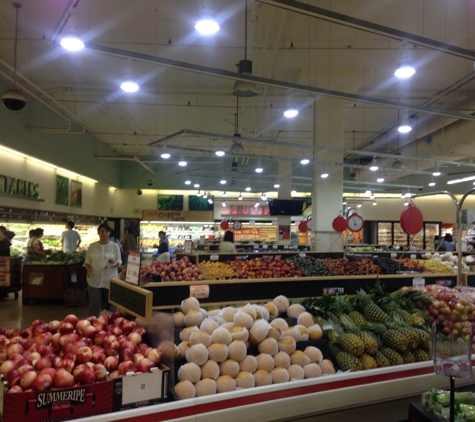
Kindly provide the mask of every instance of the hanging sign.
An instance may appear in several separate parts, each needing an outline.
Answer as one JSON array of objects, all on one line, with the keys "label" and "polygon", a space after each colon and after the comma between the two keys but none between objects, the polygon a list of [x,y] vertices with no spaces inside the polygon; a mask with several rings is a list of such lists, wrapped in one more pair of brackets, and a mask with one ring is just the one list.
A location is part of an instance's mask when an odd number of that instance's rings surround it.
[{"label": "hanging sign", "polygon": [[401,226],[406,233],[410,235],[415,235],[422,231],[423,225],[423,217],[421,212],[414,204],[410,204],[402,211],[400,219]]},{"label": "hanging sign", "polygon": [[134,285],[138,285],[139,281],[140,268],[141,254],[138,252],[128,252],[128,256],[127,260],[125,281]]},{"label": "hanging sign", "polygon": [[340,215],[333,220],[332,225],[333,229],[337,232],[341,233],[346,230],[347,226],[347,220],[343,217]]}]

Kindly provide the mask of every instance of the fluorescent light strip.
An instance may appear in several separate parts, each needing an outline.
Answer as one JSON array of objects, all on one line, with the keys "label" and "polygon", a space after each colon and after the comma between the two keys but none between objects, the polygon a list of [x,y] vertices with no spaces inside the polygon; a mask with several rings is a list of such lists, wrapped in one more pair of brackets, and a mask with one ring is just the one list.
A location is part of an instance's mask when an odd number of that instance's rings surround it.
[{"label": "fluorescent light strip", "polygon": [[30,156],[28,156],[28,160],[29,159],[43,165],[56,169],[58,167],[54,165],[38,159]]},{"label": "fluorescent light strip", "polygon": [[25,158],[28,158],[28,156],[24,154],[19,152],[3,146],[0,146],[0,149],[4,150],[8,152]]},{"label": "fluorescent light strip", "polygon": [[455,179],[447,182],[447,184],[455,184],[464,182],[469,181],[475,180],[475,176],[469,176],[471,177],[467,177],[460,179]]},{"label": "fluorescent light strip", "polygon": [[84,179],[93,183],[98,183],[98,181],[94,179],[81,175],[78,176],[83,179]]},{"label": "fluorescent light strip", "polygon": [[65,172],[76,177],[81,176],[78,174],[63,168],[58,167],[57,170]]}]

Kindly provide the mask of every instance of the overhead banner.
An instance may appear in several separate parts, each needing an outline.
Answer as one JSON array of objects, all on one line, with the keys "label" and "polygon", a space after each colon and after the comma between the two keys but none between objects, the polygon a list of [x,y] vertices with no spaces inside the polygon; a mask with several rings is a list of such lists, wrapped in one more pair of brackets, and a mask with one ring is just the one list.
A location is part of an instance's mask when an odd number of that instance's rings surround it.
[{"label": "overhead banner", "polygon": [[227,201],[226,202],[227,205],[220,210],[221,216],[269,216],[270,214],[269,207],[263,203],[257,207],[253,204],[246,205],[241,202],[231,203]]},{"label": "overhead banner", "polygon": [[142,220],[147,221],[167,221],[200,222],[213,222],[214,220],[213,211],[178,211],[156,210],[142,210]]}]

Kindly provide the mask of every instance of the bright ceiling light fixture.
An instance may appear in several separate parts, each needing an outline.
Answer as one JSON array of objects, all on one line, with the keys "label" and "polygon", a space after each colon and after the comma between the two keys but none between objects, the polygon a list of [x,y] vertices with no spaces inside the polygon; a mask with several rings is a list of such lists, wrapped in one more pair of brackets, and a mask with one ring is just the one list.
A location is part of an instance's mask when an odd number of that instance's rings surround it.
[{"label": "bright ceiling light fixture", "polygon": [[374,158],[371,165],[369,169],[372,171],[376,171],[379,170],[379,167],[377,163],[377,159],[375,158]]},{"label": "bright ceiling light fixture", "polygon": [[245,191],[249,192],[253,189],[249,186],[247,186],[245,189]]},{"label": "bright ceiling light fixture", "polygon": [[411,191],[407,191],[405,195],[406,198],[409,198],[413,195],[409,192]]},{"label": "bright ceiling light fixture", "polygon": [[262,173],[263,171],[262,164],[261,166],[261,161],[259,158],[257,166],[255,169],[255,172],[258,173]]},{"label": "bright ceiling light fixture", "polygon": [[194,188],[199,188],[200,186],[200,184],[196,183],[194,184]]},{"label": "bright ceiling light fixture", "polygon": [[227,193],[228,192],[224,191],[222,196],[225,197],[227,197]]},{"label": "bright ceiling light fixture", "polygon": [[428,186],[432,187],[436,185],[436,182],[432,179],[428,184]]},{"label": "bright ceiling light fixture", "polygon": [[475,180],[475,176],[471,176],[460,179],[456,179],[448,181],[447,184],[451,185],[452,184],[456,184],[465,182]]},{"label": "bright ceiling light fixture", "polygon": [[222,203],[222,207],[226,207],[226,202],[223,201]]},{"label": "bright ceiling light fixture", "polygon": [[[257,89],[257,85],[253,82],[241,80],[237,80],[234,85],[232,94],[238,97],[242,97],[247,98],[256,96],[258,92]],[[244,60],[240,60],[238,66],[237,64],[239,74],[248,75],[252,75],[252,61],[247,60],[247,39],[248,15],[247,0],[245,0],[245,11],[244,15],[245,23],[245,29],[244,33],[245,37],[244,50]]]},{"label": "bright ceiling light fixture", "polygon": [[208,200],[208,203],[211,204],[214,202],[212,197],[211,196]]},{"label": "bright ceiling light fixture", "polygon": [[183,159],[185,158],[181,157],[181,159],[178,163],[179,166],[183,167],[187,165],[187,161]]},{"label": "bright ceiling light fixture", "polygon": [[304,149],[302,156],[302,158],[300,162],[302,165],[306,165],[309,164],[310,161],[306,155],[305,151]]},{"label": "bright ceiling light fixture", "polygon": [[171,155],[168,150],[166,144],[164,144],[162,152],[160,156],[162,156],[160,157],[164,159],[168,159],[172,156]]},{"label": "bright ceiling light fixture", "polygon": [[375,199],[375,197],[376,197],[374,193],[373,192],[370,196],[371,199]]},{"label": "bright ceiling light fixture", "polygon": [[137,84],[133,78],[133,72],[132,61],[131,59],[127,59],[126,74],[126,76],[120,87],[124,91],[128,93],[133,93],[139,90],[139,85]]},{"label": "bright ceiling light fixture", "polygon": [[377,181],[378,183],[382,183],[386,180],[385,179],[382,173],[381,173],[379,177],[378,176]]},{"label": "bright ceiling light fixture", "polygon": [[254,206],[255,207],[257,207],[255,208],[259,207],[260,203],[259,205],[259,202],[256,202]]},{"label": "bright ceiling light fixture", "polygon": [[205,199],[208,198],[208,193],[207,195],[206,191],[204,191],[203,199],[204,197]]},{"label": "bright ceiling light fixture", "polygon": [[321,174],[321,178],[325,179],[329,177],[329,174],[327,170],[325,168]]},{"label": "bright ceiling light fixture", "polygon": [[373,193],[372,192],[369,188],[365,191],[365,195],[369,196]]},{"label": "bright ceiling light fixture", "polygon": [[403,114],[403,118],[398,127],[398,132],[404,134],[409,133],[411,130],[412,132],[412,127],[409,122],[408,112],[406,109]]},{"label": "bright ceiling light fixture", "polygon": [[374,197],[372,205],[375,206],[377,205],[376,199]]},{"label": "bright ceiling light fixture", "polygon": [[198,190],[197,196],[200,197],[202,196],[201,192],[199,191]]},{"label": "bright ceiling light fixture", "polygon": [[244,149],[241,143],[236,141],[234,141],[230,148],[230,153],[233,154],[240,154],[244,153]]},{"label": "bright ceiling light fixture", "polygon": [[357,204],[357,208],[361,208],[362,207],[362,203],[361,202]]},{"label": "bright ceiling light fixture", "polygon": [[438,166],[438,163],[436,163],[436,167],[433,173],[431,174],[436,177],[437,177],[441,175],[441,173]]},{"label": "bright ceiling light fixture", "polygon": [[243,199],[241,192],[240,193],[238,199],[238,200],[242,201],[240,200],[244,200]]},{"label": "bright ceiling light fixture", "polygon": [[273,187],[276,189],[280,188],[280,184],[278,183],[279,182],[275,183]]},{"label": "bright ceiling light fixture", "polygon": [[296,117],[299,113],[298,109],[295,106],[292,93],[288,96],[287,106],[283,114],[286,118],[292,118]]},{"label": "bright ceiling light fixture", "polygon": [[347,201],[346,198],[343,198],[342,206],[343,205],[347,205]]},{"label": "bright ceiling light fixture", "polygon": [[265,193],[263,192],[261,196],[261,199],[264,201],[268,200],[267,199],[267,197]]},{"label": "bright ceiling light fixture", "polygon": [[224,178],[220,180],[220,184],[225,185],[227,182]]},{"label": "bright ceiling light fixture", "polygon": [[223,148],[222,147],[221,142],[220,142],[216,151],[215,150],[215,155],[216,155],[220,157],[221,157],[225,155],[225,152]]},{"label": "bright ceiling light fixture", "polygon": [[293,188],[291,192],[291,194],[297,194],[297,192],[295,188]]},{"label": "bright ceiling light fixture", "polygon": [[67,50],[74,52],[82,50],[84,47],[84,43],[80,37],[77,27],[78,27],[78,23],[75,11],[72,11],[68,19],[67,27],[66,31],[62,37],[60,43],[61,46]]},{"label": "bright ceiling light fixture", "polygon": [[184,183],[187,185],[190,185],[191,183],[191,181],[190,180],[186,180]]},{"label": "bright ceiling light fixture", "polygon": [[404,79],[409,77],[415,74],[417,72],[416,71],[412,63],[409,59],[407,55],[405,55],[405,45],[403,45],[400,60],[396,69],[394,73],[395,76],[401,79]]},{"label": "bright ceiling light fixture", "polygon": [[202,35],[210,35],[214,34],[219,31],[220,27],[212,11],[212,4],[211,0],[202,0],[202,10],[199,17],[198,21],[195,25],[195,29]]}]

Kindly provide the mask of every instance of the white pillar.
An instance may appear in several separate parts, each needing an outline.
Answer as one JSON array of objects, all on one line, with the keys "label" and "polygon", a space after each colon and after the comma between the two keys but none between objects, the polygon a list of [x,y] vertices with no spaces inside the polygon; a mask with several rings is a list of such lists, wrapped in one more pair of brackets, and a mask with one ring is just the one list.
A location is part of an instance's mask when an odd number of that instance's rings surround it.
[{"label": "white pillar", "polygon": [[[321,251],[341,251],[343,247],[340,233],[333,231],[332,222],[342,208],[343,180],[343,166],[326,166],[319,164],[314,164],[314,176],[312,198],[312,233],[314,240],[314,249]],[[313,142],[314,146],[325,146],[343,148],[344,142],[344,100],[327,97],[316,97],[314,103],[314,135]],[[343,153],[314,150],[314,160],[320,162],[343,163]],[[320,177],[324,169],[329,173],[329,177],[325,179]]]}]

